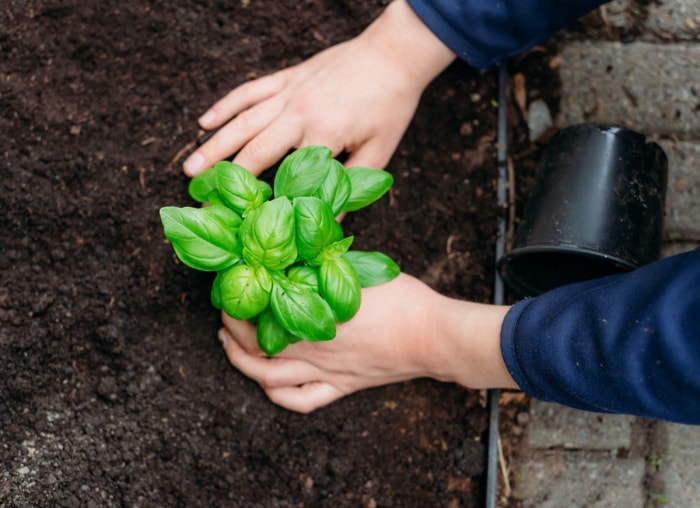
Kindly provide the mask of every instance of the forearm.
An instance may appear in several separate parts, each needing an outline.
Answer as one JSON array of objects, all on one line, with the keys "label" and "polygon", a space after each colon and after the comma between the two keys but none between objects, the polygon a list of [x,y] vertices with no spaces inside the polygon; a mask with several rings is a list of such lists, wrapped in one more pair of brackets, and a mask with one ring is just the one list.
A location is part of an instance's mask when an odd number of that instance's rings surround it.
[{"label": "forearm", "polygon": [[700,339],[700,250],[650,264],[630,273],[563,287],[516,304],[505,319],[502,334],[502,352],[511,373],[523,390],[536,397],[585,410],[631,414],[700,425]]}]

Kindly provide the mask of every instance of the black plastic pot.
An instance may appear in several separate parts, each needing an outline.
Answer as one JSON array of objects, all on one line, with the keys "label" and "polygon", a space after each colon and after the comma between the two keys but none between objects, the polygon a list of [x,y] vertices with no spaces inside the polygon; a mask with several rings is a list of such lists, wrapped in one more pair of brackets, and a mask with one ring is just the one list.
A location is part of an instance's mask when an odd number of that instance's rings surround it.
[{"label": "black plastic pot", "polygon": [[645,136],[635,131],[620,127],[591,124],[582,124],[560,130],[550,141],[545,149],[542,164],[513,241],[512,249],[498,261],[498,269],[507,285],[523,296],[533,296],[562,285],[631,270],[657,259],[662,242],[665,195],[667,180],[667,157],[656,143],[647,143]]}]

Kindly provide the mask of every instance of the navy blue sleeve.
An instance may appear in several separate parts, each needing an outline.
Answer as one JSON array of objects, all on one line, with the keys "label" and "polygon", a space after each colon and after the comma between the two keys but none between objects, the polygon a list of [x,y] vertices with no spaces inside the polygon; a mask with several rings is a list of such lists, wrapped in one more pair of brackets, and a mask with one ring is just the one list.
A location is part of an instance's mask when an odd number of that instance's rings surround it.
[{"label": "navy blue sleeve", "polygon": [[491,67],[503,58],[519,54],[544,40],[563,27],[605,2],[600,0],[407,0],[412,9],[436,36],[462,59],[477,69],[484,70]]},{"label": "navy blue sleeve", "polygon": [[629,273],[566,286],[517,303],[508,312],[501,331],[501,350],[509,372],[522,390],[536,398],[590,411],[627,414],[690,424],[700,424],[700,248],[692,252],[678,255],[652,263]]}]

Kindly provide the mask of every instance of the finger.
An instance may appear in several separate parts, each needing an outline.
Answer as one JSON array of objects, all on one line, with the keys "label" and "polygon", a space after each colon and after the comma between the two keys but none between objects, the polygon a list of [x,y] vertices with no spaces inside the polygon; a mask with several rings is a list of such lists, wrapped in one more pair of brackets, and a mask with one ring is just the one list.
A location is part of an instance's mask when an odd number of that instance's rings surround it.
[{"label": "finger", "polygon": [[184,172],[189,176],[193,176],[220,161],[228,158],[235,153],[252,138],[253,138],[275,119],[282,109],[282,102],[273,100],[260,103],[250,109],[245,110],[223,127],[205,143],[189,156],[183,166]]},{"label": "finger", "polygon": [[273,166],[289,153],[289,151],[300,146],[301,132],[302,128],[298,123],[278,118],[256,136],[248,141],[236,155],[233,161],[247,169],[257,176],[265,170]]},{"label": "finger", "polygon": [[312,382],[294,387],[286,387],[266,389],[265,393],[272,402],[290,410],[302,413],[309,413],[338,399],[345,395],[342,391],[330,384],[323,382]]},{"label": "finger", "polygon": [[360,166],[378,168],[385,168],[398,144],[398,140],[395,144],[388,143],[385,139],[374,138],[362,145],[350,153],[345,163],[345,167]]},{"label": "finger", "polygon": [[324,146],[330,149],[334,158],[338,156],[348,148],[345,143],[338,138],[338,134],[343,128],[330,125],[326,127],[319,125],[322,120],[315,120],[309,123],[313,125],[314,131],[313,133],[306,131],[303,137],[297,145],[298,147],[311,146]]},{"label": "finger", "polygon": [[[257,329],[254,325],[247,321],[242,321],[232,318],[222,311],[222,322],[228,335],[225,338],[220,336],[220,340],[231,337],[249,354],[255,356],[268,357],[259,348],[257,342]],[[317,350],[322,345],[306,341],[300,341],[292,347],[288,347],[276,355],[276,358],[281,358],[299,360],[303,360],[313,365],[315,364],[311,359],[313,350]]]},{"label": "finger", "polygon": [[219,336],[222,341],[228,358],[231,364],[244,374],[257,382],[265,389],[296,386],[319,380],[321,373],[317,368],[304,361],[285,358],[267,358],[248,353],[241,346],[226,330],[222,329]]},{"label": "finger", "polygon": [[222,321],[226,330],[229,334],[244,350],[250,354],[258,354],[261,356],[266,356],[259,348],[257,344],[256,331],[256,327],[248,321],[236,320],[232,318],[222,311]]},{"label": "finger", "polygon": [[209,108],[198,120],[201,127],[208,130],[217,128],[221,126],[240,112],[277,94],[284,86],[285,81],[283,72],[278,72],[243,84],[235,88]]}]

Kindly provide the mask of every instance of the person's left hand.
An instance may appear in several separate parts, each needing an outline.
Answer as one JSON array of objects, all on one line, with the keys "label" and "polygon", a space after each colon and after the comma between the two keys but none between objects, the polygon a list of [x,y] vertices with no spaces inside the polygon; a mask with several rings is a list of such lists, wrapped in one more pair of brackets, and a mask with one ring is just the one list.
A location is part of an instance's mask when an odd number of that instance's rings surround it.
[{"label": "person's left hand", "polygon": [[186,159],[183,169],[190,178],[234,153],[233,162],[241,165],[257,176],[280,160],[291,150],[310,145],[329,146],[335,158],[345,152],[347,166],[385,167],[413,116],[423,90],[457,56],[433,34],[404,0],[394,0],[370,26],[356,37],[331,47],[296,65],[242,84],[215,103],[199,120],[200,126],[207,130],[218,129],[214,135]]}]

